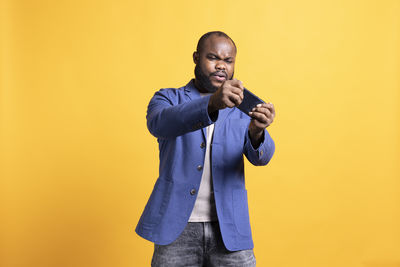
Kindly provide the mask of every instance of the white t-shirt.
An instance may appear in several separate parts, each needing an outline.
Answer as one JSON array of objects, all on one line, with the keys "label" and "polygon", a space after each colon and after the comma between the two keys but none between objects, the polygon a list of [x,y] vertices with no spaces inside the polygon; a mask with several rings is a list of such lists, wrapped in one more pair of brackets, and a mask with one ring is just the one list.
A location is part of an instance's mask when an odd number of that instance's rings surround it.
[{"label": "white t-shirt", "polygon": [[[213,188],[211,166],[211,145],[213,136],[214,128],[214,123],[206,127],[207,137],[206,150],[201,181],[196,200],[195,204],[188,222],[202,222],[217,221],[217,217],[215,203]],[[200,94],[203,96],[208,94]]]}]

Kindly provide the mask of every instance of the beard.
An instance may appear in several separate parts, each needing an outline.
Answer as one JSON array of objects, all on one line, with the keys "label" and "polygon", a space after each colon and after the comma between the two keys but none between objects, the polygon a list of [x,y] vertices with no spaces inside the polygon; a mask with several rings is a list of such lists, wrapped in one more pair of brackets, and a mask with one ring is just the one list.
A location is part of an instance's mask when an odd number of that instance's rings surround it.
[{"label": "beard", "polygon": [[[209,93],[213,93],[218,90],[219,86],[214,86],[212,83],[210,78],[212,74],[208,75],[205,74],[200,68],[200,61],[195,67],[195,78],[202,89]],[[231,77],[227,77],[228,80],[231,80],[233,77],[233,72]]]}]

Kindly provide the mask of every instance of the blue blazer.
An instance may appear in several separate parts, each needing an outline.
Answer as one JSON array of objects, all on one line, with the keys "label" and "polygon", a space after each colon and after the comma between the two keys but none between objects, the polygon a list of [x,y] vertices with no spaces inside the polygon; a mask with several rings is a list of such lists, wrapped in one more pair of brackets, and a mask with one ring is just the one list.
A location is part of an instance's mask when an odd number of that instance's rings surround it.
[{"label": "blue blazer", "polygon": [[253,244],[249,219],[247,193],[245,186],[243,154],[254,165],[266,165],[271,159],[275,149],[274,143],[267,131],[264,131],[264,139],[258,148],[253,148],[248,133],[249,117],[236,108],[228,108],[218,111],[214,119],[209,117],[208,110],[208,104],[210,96],[201,97],[192,80],[185,86],[178,89],[162,89],[155,93],[148,106],[147,117],[147,125],[150,132],[158,139],[159,147],[159,176],[136,228],[137,234],[146,239],[160,245],[165,245],[171,243],[179,236],[186,226],[194,205],[200,184],[205,155],[205,147],[200,145],[206,141],[205,127],[215,122],[213,139],[211,149],[211,170],[217,214],[223,241],[228,250],[234,251],[254,248]]}]

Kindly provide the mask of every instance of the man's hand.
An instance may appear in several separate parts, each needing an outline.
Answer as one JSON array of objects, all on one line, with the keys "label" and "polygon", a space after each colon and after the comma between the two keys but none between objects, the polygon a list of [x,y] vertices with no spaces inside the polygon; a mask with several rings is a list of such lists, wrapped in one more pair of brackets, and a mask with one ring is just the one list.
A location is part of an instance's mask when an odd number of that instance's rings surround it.
[{"label": "man's hand", "polygon": [[273,103],[262,103],[264,104],[259,104],[249,112],[249,115],[252,119],[249,126],[249,133],[250,137],[253,147],[257,148],[261,144],[262,140],[264,129],[270,125],[273,121],[275,117],[275,109]]},{"label": "man's hand", "polygon": [[242,82],[236,79],[231,79],[233,80],[228,80],[224,82],[221,86],[210,98],[208,107],[208,111],[210,114],[218,110],[223,109],[227,107],[234,107],[240,105],[244,97],[243,92],[244,88]]}]

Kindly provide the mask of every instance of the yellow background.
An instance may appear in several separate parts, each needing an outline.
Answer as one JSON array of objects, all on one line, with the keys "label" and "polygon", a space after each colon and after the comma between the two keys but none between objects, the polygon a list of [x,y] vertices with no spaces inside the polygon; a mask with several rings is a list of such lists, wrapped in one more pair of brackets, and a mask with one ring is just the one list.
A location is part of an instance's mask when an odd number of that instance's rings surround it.
[{"label": "yellow background", "polygon": [[269,130],[276,143],[276,154],[267,167],[255,167],[246,162],[247,186],[258,267],[396,267],[400,266],[400,14],[400,0],[363,0],[187,1],[66,0],[62,1],[1,0],[0,64],[0,267],[114,267],[149,266],[153,244],[138,237],[134,229],[158,175],[158,149],[156,139],[147,132],[145,121],[146,106],[154,92],[163,87],[181,87],[193,76],[194,65],[191,57],[200,36],[210,30],[224,30],[234,39],[238,47],[236,75],[254,93],[275,104],[278,117]]}]

